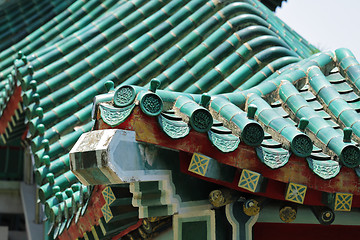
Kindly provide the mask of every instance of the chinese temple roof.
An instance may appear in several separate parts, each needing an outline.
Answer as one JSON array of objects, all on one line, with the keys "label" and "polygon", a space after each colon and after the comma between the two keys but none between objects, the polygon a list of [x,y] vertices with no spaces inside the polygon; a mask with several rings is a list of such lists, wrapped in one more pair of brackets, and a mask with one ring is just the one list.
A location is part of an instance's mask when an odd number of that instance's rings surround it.
[{"label": "chinese temple roof", "polygon": [[265,0],[264,1],[262,0],[260,1],[269,9],[273,11],[275,11],[277,7],[281,7],[282,3],[285,0],[267,0],[269,1]]},{"label": "chinese temple roof", "polygon": [[[160,186],[147,186],[142,180],[136,183],[124,172],[124,179],[111,181],[109,172],[102,174],[102,163],[85,163],[86,156],[76,152],[87,152],[91,155],[102,135],[92,131],[110,128],[136,132],[136,140],[180,152],[181,170],[191,176],[230,188],[271,198],[315,206],[332,205],[338,193],[351,195],[352,204],[345,206],[345,211],[360,207],[359,178],[360,151],[358,147],[360,134],[359,115],[359,63],[348,49],[339,49],[334,52],[320,52],[278,18],[266,7],[256,0],[234,1],[203,0],[185,1],[176,0],[86,1],[18,1],[14,4],[2,3],[8,6],[0,14],[2,23],[0,49],[0,141],[2,145],[10,145],[14,139],[20,139],[30,150],[34,163],[38,195],[51,226],[49,233],[56,238],[68,239],[83,237],[84,232],[121,237],[143,224],[138,218],[151,218],[155,207],[140,197],[136,205],[130,195],[158,192],[167,195]],[[257,186],[247,187],[241,185],[239,171],[250,174],[281,188],[290,183],[311,193],[290,200],[283,194],[258,191]],[[192,167],[192,159],[206,159],[218,172]],[[172,202],[166,205],[165,216],[177,211]],[[265,5],[273,7],[281,5],[281,1],[265,1]],[[132,209],[128,213],[116,212],[120,205]],[[154,220],[159,226],[168,224],[168,218]],[[73,226],[87,219],[91,219],[81,229]],[[323,193],[331,200],[323,203]],[[116,133],[112,132],[108,139],[115,139]],[[114,224],[125,219],[127,224]],[[236,174],[224,177],[223,172]],[[70,162],[69,152],[72,148],[72,158]],[[119,186],[120,182],[131,183]]]}]

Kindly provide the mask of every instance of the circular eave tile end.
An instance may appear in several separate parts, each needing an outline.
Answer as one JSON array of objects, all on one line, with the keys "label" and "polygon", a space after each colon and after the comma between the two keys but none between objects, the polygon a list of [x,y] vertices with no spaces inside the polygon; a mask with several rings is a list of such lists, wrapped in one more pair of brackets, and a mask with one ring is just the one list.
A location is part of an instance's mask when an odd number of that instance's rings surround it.
[{"label": "circular eave tile end", "polygon": [[200,108],[202,109],[196,109],[192,114],[189,121],[190,121],[190,124],[193,129],[198,132],[208,132],[212,126],[213,124],[213,120],[212,116],[208,110]]},{"label": "circular eave tile end", "polygon": [[150,116],[157,116],[162,112],[163,108],[163,102],[161,98],[156,94],[151,92],[148,92],[143,95],[142,96],[140,102],[140,107],[143,112],[147,115]]},{"label": "circular eave tile end", "polygon": [[291,144],[291,150],[296,156],[303,157],[307,157],[311,155],[313,148],[313,144],[311,140],[307,135],[303,134],[298,134],[300,135],[295,136],[292,141]]},{"label": "circular eave tile end", "polygon": [[123,86],[114,92],[114,105],[118,107],[124,107],[128,106],[133,103],[136,97],[136,92],[133,86]]},{"label": "circular eave tile end", "polygon": [[340,162],[345,166],[350,168],[354,168],[359,166],[360,164],[360,149],[353,145],[349,145],[345,147],[344,147],[340,155]]},{"label": "circular eave tile end", "polygon": [[246,144],[250,146],[259,146],[262,142],[264,138],[264,130],[258,123],[252,122],[246,125],[241,133],[241,138],[244,142]]}]

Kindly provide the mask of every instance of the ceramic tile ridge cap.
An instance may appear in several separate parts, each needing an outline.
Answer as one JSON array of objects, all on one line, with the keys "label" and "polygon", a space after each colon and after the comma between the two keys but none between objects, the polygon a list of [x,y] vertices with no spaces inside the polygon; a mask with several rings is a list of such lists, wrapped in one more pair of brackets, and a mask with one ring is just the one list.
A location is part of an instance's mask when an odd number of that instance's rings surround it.
[{"label": "ceramic tile ridge cap", "polygon": [[[248,93],[258,93],[264,96],[276,97],[276,94],[271,94],[277,89],[280,84],[282,80],[290,81],[292,84],[296,84],[299,82],[300,86],[305,84],[306,79],[306,71],[307,67],[312,66],[319,66],[322,68],[327,68],[328,64],[333,65],[331,51],[321,52],[310,57],[311,58],[301,60],[301,61],[290,66],[285,66],[279,74],[275,73],[269,77],[266,80],[251,88],[240,92],[220,94],[227,97],[231,101],[240,106],[245,103],[245,96]],[[315,61],[330,57],[331,61],[327,60],[320,64]],[[298,74],[293,76],[296,71],[300,71],[304,73],[301,75]],[[274,84],[274,87],[269,88],[269,84]],[[244,96],[242,99],[238,97],[239,94]]]},{"label": "ceramic tile ridge cap", "polygon": [[300,157],[306,157],[310,156],[313,148],[313,144],[310,138],[300,130],[307,126],[306,119],[299,120],[304,124],[299,124],[299,128],[290,124],[281,116],[260,96],[256,94],[248,94],[247,99],[246,105],[246,109],[248,109],[248,116],[249,114],[250,105],[254,105],[253,109],[255,118],[255,120],[261,124],[272,136],[276,140],[283,144],[285,148],[292,151],[296,155]]},{"label": "ceramic tile ridge cap", "polygon": [[[324,74],[319,69],[313,68],[309,72],[309,86],[310,86],[309,90],[317,97],[318,101],[324,105],[325,111],[345,130],[346,127],[351,128],[354,133],[353,137],[354,137],[358,143],[360,134],[357,126],[359,125],[355,123],[360,121],[360,117],[358,114],[341,95],[335,87],[326,78]],[[347,79],[345,79],[346,84]]]},{"label": "ceramic tile ridge cap", "polygon": [[[238,133],[248,145],[257,145],[261,143],[264,133],[260,126],[256,121],[252,120],[250,116],[246,117],[246,113],[228,101],[220,103],[230,107],[227,111],[223,111],[223,108],[215,110],[212,108],[213,104],[224,97],[218,97],[202,95],[194,95],[158,90],[155,92],[148,90],[147,91],[143,88],[134,86],[122,86],[115,91],[114,104],[117,104],[123,107],[129,106],[129,104],[134,103],[141,106],[143,97],[150,94],[154,97],[161,99],[164,97],[168,103],[170,104],[171,109],[175,110],[175,114],[182,117],[183,121],[189,123],[196,131],[205,132],[209,130],[212,124],[212,118],[220,115],[225,116],[226,121],[220,121],[226,124],[235,124]],[[249,131],[255,131],[258,136],[250,140]],[[191,122],[195,119],[199,120],[204,117],[204,122],[197,126],[196,122]],[[116,99],[120,99],[126,95],[126,100],[121,104],[117,103]],[[158,109],[155,116],[161,113],[163,110]],[[206,127],[204,129],[200,129],[196,126]],[[147,114],[144,106],[142,109]],[[209,114],[207,108],[209,109],[211,114]],[[232,117],[229,115],[233,111]],[[204,101],[205,96],[208,100]],[[199,116],[195,117],[193,116],[199,114]],[[202,107],[204,106],[209,106],[206,108]],[[208,101],[211,104],[207,104]]]},{"label": "ceramic tile ridge cap", "polygon": [[308,80],[310,72],[311,71],[314,69],[319,70],[321,71],[320,67],[315,65],[311,66],[306,69],[306,77]]},{"label": "ceramic tile ridge cap", "polygon": [[[302,117],[307,117],[310,123],[307,128],[314,134],[313,138],[319,140],[322,144],[327,149],[331,150],[338,156],[341,163],[348,167],[353,168],[359,165],[360,157],[360,151],[354,144],[345,142],[344,143],[343,136],[333,129],[331,125],[330,125],[320,116],[316,112],[306,101],[300,94],[294,86],[289,82],[285,82],[281,86],[281,98],[283,101],[295,115],[292,116],[299,118]],[[306,107],[302,106],[306,105]]]}]

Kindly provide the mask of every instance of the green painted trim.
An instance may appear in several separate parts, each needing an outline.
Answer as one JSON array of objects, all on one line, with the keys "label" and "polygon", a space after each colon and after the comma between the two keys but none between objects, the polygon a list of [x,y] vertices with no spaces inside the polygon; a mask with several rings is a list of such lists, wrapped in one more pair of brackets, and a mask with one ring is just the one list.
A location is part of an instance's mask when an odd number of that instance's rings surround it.
[{"label": "green painted trim", "polygon": [[[184,214],[175,214],[173,217],[174,240],[184,240],[183,235],[183,231],[184,223],[193,223],[205,221],[206,223],[206,238],[198,238],[197,233],[196,231],[191,232],[192,237],[185,240],[196,240],[200,239],[209,240],[215,240],[215,228],[215,211],[213,210],[205,210],[203,211],[196,211]],[[199,233],[202,230],[204,231],[204,229],[199,229],[198,228]]]}]

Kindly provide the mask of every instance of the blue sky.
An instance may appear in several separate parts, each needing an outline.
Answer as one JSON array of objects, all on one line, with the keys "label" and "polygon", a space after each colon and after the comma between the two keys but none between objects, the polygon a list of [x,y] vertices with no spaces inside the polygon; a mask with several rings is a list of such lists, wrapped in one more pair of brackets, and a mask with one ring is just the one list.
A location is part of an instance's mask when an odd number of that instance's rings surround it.
[{"label": "blue sky", "polygon": [[360,61],[360,0],[288,0],[287,2],[283,2],[282,7],[276,9],[276,15],[280,18],[307,40],[321,50],[334,50],[341,47],[349,48],[355,55],[358,61]]}]

